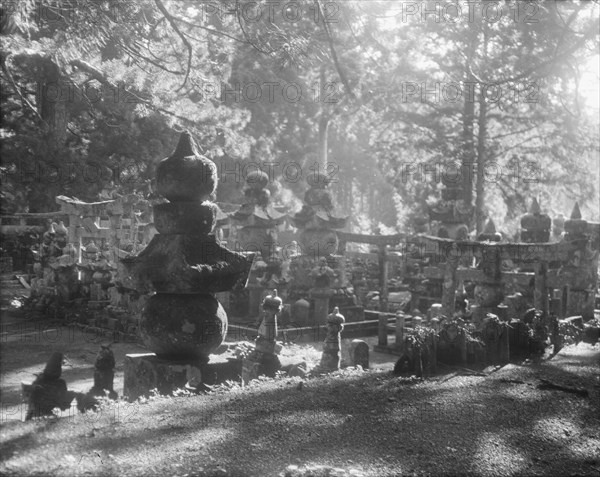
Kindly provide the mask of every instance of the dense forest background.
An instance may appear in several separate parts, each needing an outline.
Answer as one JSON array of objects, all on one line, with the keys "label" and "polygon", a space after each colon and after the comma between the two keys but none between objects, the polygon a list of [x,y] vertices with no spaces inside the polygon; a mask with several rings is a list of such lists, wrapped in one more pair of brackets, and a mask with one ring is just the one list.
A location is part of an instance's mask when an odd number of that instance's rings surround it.
[{"label": "dense forest background", "polygon": [[599,4],[594,1],[411,2],[389,1],[217,1],[143,0],[135,1],[25,0],[1,2],[1,195],[2,213],[55,211],[54,196],[62,194],[93,202],[108,192],[140,192],[151,195],[154,166],[173,151],[179,130],[190,130],[204,153],[217,164],[220,178],[217,201],[241,203],[244,174],[260,166],[273,177],[270,186],[277,202],[297,209],[307,184],[301,178],[318,169],[330,174],[340,213],[349,214],[355,232],[390,232],[407,229],[440,199],[441,174],[452,169],[471,170],[463,198],[476,206],[473,227],[479,231],[488,216],[510,234],[533,196],[551,216],[568,213],[577,199],[586,219],[598,221],[600,203],[598,105]]}]

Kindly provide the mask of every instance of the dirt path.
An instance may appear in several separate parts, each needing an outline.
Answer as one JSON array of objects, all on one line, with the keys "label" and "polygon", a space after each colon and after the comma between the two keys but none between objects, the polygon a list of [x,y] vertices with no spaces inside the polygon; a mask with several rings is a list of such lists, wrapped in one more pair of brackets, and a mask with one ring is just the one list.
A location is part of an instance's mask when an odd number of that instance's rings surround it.
[{"label": "dirt path", "polygon": [[[329,466],[341,469],[336,472],[322,470],[315,475],[361,475],[370,476],[403,475],[598,475],[600,471],[600,344],[569,346],[551,360],[523,365],[509,365],[486,377],[455,375],[452,370],[422,383],[394,377],[390,372],[394,356],[371,354],[379,369],[367,371],[347,370],[322,378],[264,380],[243,388],[236,386],[200,396],[159,397],[131,404],[119,401],[88,415],[68,414],[62,417],[24,423],[19,421],[20,383],[40,371],[51,351],[62,348],[73,366],[64,368],[64,376],[72,389],[85,392],[92,384],[93,364],[99,344],[108,340],[92,333],[45,325],[36,329],[31,322],[23,332],[3,329],[1,353],[2,422],[0,426],[0,472],[5,475],[82,475],[271,476],[282,475],[289,465]],[[144,351],[134,343],[114,343],[113,347],[117,359],[116,390],[122,395],[122,364],[125,353]],[[588,396],[537,388],[542,379],[588,391]],[[23,317],[4,317],[4,323],[22,322]],[[318,356],[318,345],[310,357]]]},{"label": "dirt path", "polygon": [[[184,476],[232,475],[279,476],[289,464],[331,466],[354,470],[356,476],[469,474],[480,475],[597,475],[600,470],[600,385],[598,379],[600,348],[583,344],[565,349],[554,363],[510,367],[488,377],[455,376],[442,383],[442,377],[412,385],[381,370],[367,372],[345,371],[335,375],[302,381],[298,378],[261,382],[251,386],[206,395],[151,399],[143,403],[117,403],[95,414],[27,423],[3,422],[0,470],[7,475],[171,475]],[[542,376],[565,384],[583,386],[590,392],[587,398],[560,391],[537,389]]]}]

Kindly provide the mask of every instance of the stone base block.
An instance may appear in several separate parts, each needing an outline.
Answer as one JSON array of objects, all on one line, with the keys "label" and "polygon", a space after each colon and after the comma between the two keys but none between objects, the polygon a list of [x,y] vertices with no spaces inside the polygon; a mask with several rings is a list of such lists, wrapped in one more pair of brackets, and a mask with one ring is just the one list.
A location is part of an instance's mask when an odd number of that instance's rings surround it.
[{"label": "stone base block", "polygon": [[318,366],[318,372],[323,373],[335,371],[340,369],[341,360],[339,352],[331,351],[324,350],[322,354],[321,360]]},{"label": "stone base block", "polygon": [[249,357],[243,360],[242,369],[242,382],[247,383],[254,379],[257,379],[261,374],[269,377],[274,377],[281,368],[281,363],[279,359],[275,354],[267,353],[262,353],[256,350],[251,353]]},{"label": "stone base block", "polygon": [[364,369],[369,369],[369,347],[367,343],[362,340],[355,339],[351,341],[350,347],[351,365],[355,366],[360,365]]},{"label": "stone base block", "polygon": [[158,358],[155,353],[146,353],[142,354],[129,354],[125,356],[124,365],[124,395],[130,402],[142,396],[148,396],[153,389],[157,389],[160,394],[168,395],[177,389],[184,388],[188,382],[194,385],[202,383],[210,385],[218,384],[230,380],[239,380],[242,373],[242,362],[238,359],[227,359],[217,356],[215,360],[205,364],[192,361],[175,361]]}]

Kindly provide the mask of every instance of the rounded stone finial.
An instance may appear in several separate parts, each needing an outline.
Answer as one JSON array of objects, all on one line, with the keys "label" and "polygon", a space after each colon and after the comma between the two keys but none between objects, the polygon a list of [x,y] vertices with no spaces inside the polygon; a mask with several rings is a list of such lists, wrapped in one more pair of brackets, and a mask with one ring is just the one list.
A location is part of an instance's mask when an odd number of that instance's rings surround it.
[{"label": "rounded stone finial", "polygon": [[582,216],[578,202],[576,202],[571,214],[570,219],[582,219]]},{"label": "rounded stone finial", "polygon": [[174,150],[173,156],[182,157],[195,156],[199,155],[197,149],[196,145],[191,135],[188,131],[184,131],[181,135],[179,140],[175,152]]},{"label": "rounded stone finial", "polygon": [[63,221],[59,221],[59,224],[55,227],[55,231],[57,235],[61,236],[65,236],[68,234],[68,230],[64,224],[64,222]]},{"label": "rounded stone finial", "polygon": [[281,298],[279,297],[276,289],[274,289],[270,295],[266,296],[263,302],[263,308],[265,309],[272,310],[277,312],[281,311],[282,306],[283,302]]},{"label": "rounded stone finial", "polygon": [[533,198],[532,202],[529,209],[529,213],[536,215],[542,214],[541,213],[541,209],[539,204],[536,198]]},{"label": "rounded stone finial", "polygon": [[333,311],[328,317],[327,322],[333,324],[342,324],[345,322],[345,318],[341,313],[340,315],[339,309],[338,307],[334,307]]},{"label": "rounded stone finial", "polygon": [[199,154],[192,138],[189,132],[183,132],[175,151],[171,156],[161,161],[157,168],[157,192],[172,202],[179,202],[205,200],[216,191],[218,180],[216,166],[211,160]]},{"label": "rounded stone finial", "polygon": [[315,171],[314,173],[308,174],[307,178],[307,182],[311,188],[326,188],[330,184],[331,180],[327,175],[320,172]]},{"label": "rounded stone finial", "polygon": [[587,232],[588,224],[586,220],[582,219],[581,211],[577,202],[576,202],[572,212],[570,218],[564,222],[564,229],[568,234],[573,235],[578,235],[583,234]]},{"label": "rounded stone finial", "polygon": [[269,177],[267,173],[262,171],[258,170],[257,171],[253,171],[247,174],[246,178],[246,182],[247,186],[253,189],[263,189],[267,186],[269,181]]},{"label": "rounded stone finial", "polygon": [[502,240],[501,234],[497,233],[495,225],[492,219],[490,218],[485,225],[482,233],[478,237],[478,241],[489,241],[498,242]]}]

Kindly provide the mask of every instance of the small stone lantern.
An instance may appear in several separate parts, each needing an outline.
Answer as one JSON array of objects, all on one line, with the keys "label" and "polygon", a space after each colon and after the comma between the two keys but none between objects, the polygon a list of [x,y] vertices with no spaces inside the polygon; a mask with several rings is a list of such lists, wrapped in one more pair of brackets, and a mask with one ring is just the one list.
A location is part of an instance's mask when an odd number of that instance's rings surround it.
[{"label": "small stone lantern", "polygon": [[340,314],[338,307],[335,307],[333,311],[327,318],[327,334],[324,343],[323,352],[319,368],[320,371],[334,371],[340,368],[341,333],[344,327],[345,320],[344,316]]},{"label": "small stone lantern", "polygon": [[542,214],[538,201],[534,198],[529,209],[528,213],[521,218],[521,225],[522,229],[521,234],[521,241],[527,243],[543,243],[548,242],[550,238],[551,220],[547,214]]}]

